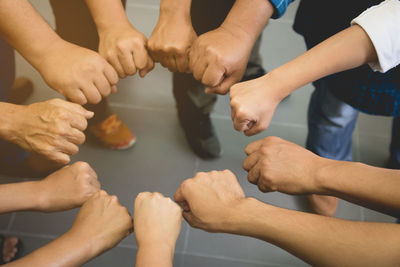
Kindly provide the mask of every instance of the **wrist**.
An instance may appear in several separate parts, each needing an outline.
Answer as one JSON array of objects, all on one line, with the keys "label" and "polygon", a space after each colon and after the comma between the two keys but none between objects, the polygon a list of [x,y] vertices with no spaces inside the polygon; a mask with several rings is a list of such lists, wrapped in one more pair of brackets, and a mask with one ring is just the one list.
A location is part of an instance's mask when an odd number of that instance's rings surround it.
[{"label": "wrist", "polygon": [[160,20],[162,19],[173,18],[178,19],[180,18],[187,21],[187,20],[191,21],[190,8],[191,10],[191,0],[162,0],[160,4],[160,15],[159,13]]},{"label": "wrist", "polygon": [[320,157],[319,157],[314,165],[314,172],[313,170],[314,175],[312,175],[314,183],[314,189],[311,193],[330,195],[332,194],[332,190],[331,186],[330,181],[336,177],[332,177],[332,174],[336,174],[338,172],[340,165],[337,165],[344,162],[340,162],[333,160]]},{"label": "wrist", "polygon": [[100,21],[96,21],[96,25],[98,32],[98,33],[101,38],[101,35],[117,30],[119,31],[124,28],[128,28],[127,27],[131,28],[132,26],[129,20],[124,16],[124,17],[114,20]]},{"label": "wrist", "polygon": [[19,129],[20,121],[22,119],[24,119],[24,116],[19,116],[21,111],[27,108],[26,106],[12,104],[4,102],[0,102],[0,113],[2,114],[1,118],[0,137],[5,140],[15,143],[15,140],[20,132],[21,129]]}]

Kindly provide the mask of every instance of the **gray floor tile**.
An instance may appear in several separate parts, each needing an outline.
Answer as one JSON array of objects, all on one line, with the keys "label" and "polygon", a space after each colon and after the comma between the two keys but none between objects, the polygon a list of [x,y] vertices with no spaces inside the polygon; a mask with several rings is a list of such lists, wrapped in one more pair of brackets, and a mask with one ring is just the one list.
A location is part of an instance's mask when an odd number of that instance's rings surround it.
[{"label": "gray floor tile", "polygon": [[371,210],[366,208],[362,208],[363,210],[364,220],[370,222],[383,222],[392,223],[396,222],[397,219],[391,216],[380,213],[376,211]]},{"label": "gray floor tile", "polygon": [[0,231],[6,231],[9,225],[12,213],[9,213],[5,214],[0,214]]}]

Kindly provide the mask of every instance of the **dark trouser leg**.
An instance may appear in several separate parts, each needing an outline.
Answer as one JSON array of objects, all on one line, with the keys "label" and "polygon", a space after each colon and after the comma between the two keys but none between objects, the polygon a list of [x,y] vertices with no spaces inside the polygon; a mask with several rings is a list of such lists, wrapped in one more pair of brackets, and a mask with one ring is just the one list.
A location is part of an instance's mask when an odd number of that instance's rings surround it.
[{"label": "dark trouser leg", "polygon": [[400,118],[396,117],[394,119],[393,117],[392,128],[392,132],[390,148],[390,158],[387,167],[393,169],[400,169]]},{"label": "dark trouser leg", "polygon": [[[84,1],[82,0],[50,0],[51,5],[55,16],[56,28],[57,33],[65,40],[83,47],[97,51],[99,40],[97,29],[90,13]],[[89,124],[95,124],[102,121],[112,114],[107,100],[103,99],[99,104],[93,105],[89,104],[84,107],[96,113],[93,119],[89,120]]]}]

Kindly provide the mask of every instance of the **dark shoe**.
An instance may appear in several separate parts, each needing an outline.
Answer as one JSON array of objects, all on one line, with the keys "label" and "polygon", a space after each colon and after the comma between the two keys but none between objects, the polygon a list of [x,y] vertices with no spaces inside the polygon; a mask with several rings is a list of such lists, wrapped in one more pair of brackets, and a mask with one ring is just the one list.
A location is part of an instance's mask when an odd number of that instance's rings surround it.
[{"label": "dark shoe", "polygon": [[220,144],[211,121],[209,114],[204,114],[192,117],[192,118],[178,114],[179,119],[181,124],[183,128],[188,142],[193,151],[201,158],[206,159],[211,159],[215,158],[220,157],[222,153]]}]

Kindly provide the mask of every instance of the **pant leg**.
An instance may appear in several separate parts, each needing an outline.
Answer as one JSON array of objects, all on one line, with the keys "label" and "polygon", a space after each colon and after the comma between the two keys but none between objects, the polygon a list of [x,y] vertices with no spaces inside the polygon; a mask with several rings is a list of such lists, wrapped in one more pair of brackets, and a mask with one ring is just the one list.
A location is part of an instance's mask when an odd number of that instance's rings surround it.
[{"label": "pant leg", "polygon": [[[205,114],[212,111],[217,100],[217,96],[213,94],[204,94],[204,86],[193,78],[192,74],[178,73],[173,73],[173,91],[177,105],[179,111],[186,112],[188,107],[192,107],[191,113],[200,113]],[[202,34],[215,29],[220,26],[234,4],[234,0],[221,0],[217,1],[209,0],[193,0],[191,10],[192,23],[195,30],[198,35]],[[251,65],[261,65],[262,63],[259,51],[261,40],[261,35],[256,42],[252,51],[249,62],[255,63]],[[252,71],[250,68],[246,73]]]},{"label": "pant leg", "polygon": [[352,161],[352,134],[354,130],[358,115],[358,111],[349,105],[339,100],[332,94],[324,81],[319,81],[314,84],[316,88],[311,97],[308,112],[308,133],[306,145],[306,148],[322,157],[339,160]]},{"label": "pant leg", "polygon": [[[96,26],[88,8],[83,0],[49,0],[52,7],[55,18],[56,28],[57,33],[65,40],[83,47],[96,51],[98,50],[99,39]],[[89,104],[84,107],[94,112],[95,116],[89,122],[89,124],[95,124],[102,121],[110,115],[112,114],[107,99],[103,99],[99,104],[94,105]],[[125,5],[126,0],[122,1]]]},{"label": "pant leg", "polygon": [[[13,83],[15,79],[15,62],[14,49],[9,45],[2,39],[0,37],[0,102],[7,102],[8,96],[11,90]],[[0,140],[0,166],[2,173],[7,166],[18,164],[23,161],[28,157],[29,153],[21,149],[17,146],[3,140]]]},{"label": "pant leg", "polygon": [[395,117],[394,119],[393,117],[392,128],[392,132],[390,148],[390,158],[387,167],[393,169],[400,169],[400,119],[399,117]]}]

